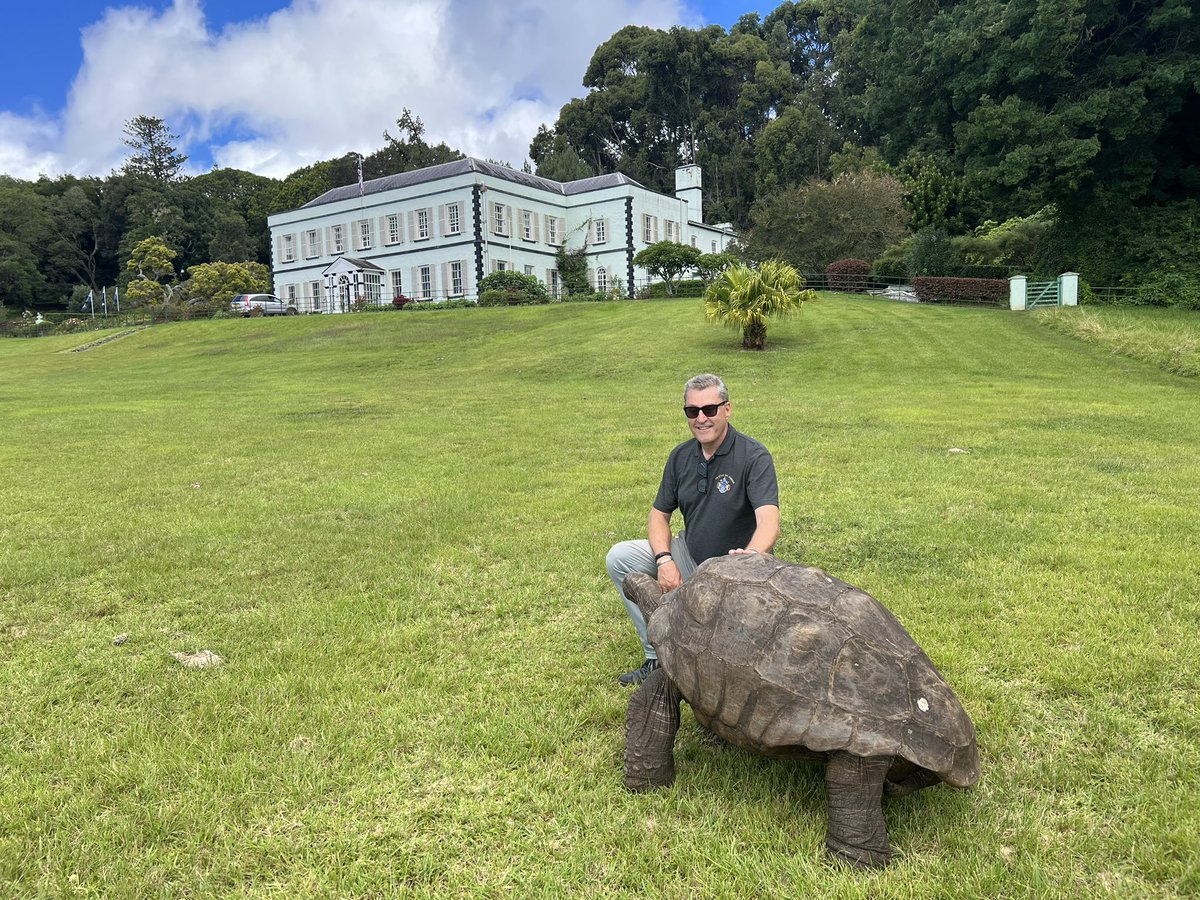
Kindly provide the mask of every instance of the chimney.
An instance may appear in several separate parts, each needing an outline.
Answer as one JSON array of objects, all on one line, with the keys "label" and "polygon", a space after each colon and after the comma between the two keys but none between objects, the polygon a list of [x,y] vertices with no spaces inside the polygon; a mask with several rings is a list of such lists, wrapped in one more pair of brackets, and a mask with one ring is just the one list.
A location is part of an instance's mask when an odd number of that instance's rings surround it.
[{"label": "chimney", "polygon": [[701,167],[694,164],[688,164],[676,168],[675,178],[676,184],[675,196],[687,203],[688,213],[688,220],[692,222],[703,223],[702,208],[702,180]]}]

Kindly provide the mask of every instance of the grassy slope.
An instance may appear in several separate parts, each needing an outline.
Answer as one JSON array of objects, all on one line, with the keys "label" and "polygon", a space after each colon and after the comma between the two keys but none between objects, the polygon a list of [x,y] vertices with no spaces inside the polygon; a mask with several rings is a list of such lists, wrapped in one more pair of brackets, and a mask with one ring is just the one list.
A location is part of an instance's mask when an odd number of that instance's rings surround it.
[{"label": "grassy slope", "polygon": [[[319,318],[199,322],[153,328],[81,354],[64,353],[79,337],[0,344],[0,756],[0,894],[274,894],[559,895],[876,896],[1193,893],[1200,890],[1200,728],[1193,708],[1198,679],[1200,386],[1074,342],[1005,312],[824,299],[770,332],[768,353],[740,353],[733,335],[703,325],[696,301]],[[611,679],[636,659],[636,641],[601,567],[612,540],[639,535],[667,448],[686,437],[677,394],[684,378],[704,369],[724,373],[734,393],[735,423],[773,448],[782,481],[785,529],[778,555],[820,565],[874,593],[902,619],[956,688],[979,730],[985,777],[973,791],[930,790],[886,807],[898,861],[886,872],[861,876],[824,861],[823,781],[818,769],[763,761],[705,743],[688,716],[676,747],[680,778],[672,790],[635,798],[619,785],[625,695]],[[167,652],[206,647],[228,660],[216,671],[183,671]]]},{"label": "grassy slope", "polygon": [[1175,308],[1131,307],[1094,305],[1086,307],[1045,309],[1036,312],[1035,316],[1041,323],[1061,332],[1099,346],[1115,354],[1146,361],[1175,374],[1194,377],[1200,375],[1200,316],[1195,311]]}]

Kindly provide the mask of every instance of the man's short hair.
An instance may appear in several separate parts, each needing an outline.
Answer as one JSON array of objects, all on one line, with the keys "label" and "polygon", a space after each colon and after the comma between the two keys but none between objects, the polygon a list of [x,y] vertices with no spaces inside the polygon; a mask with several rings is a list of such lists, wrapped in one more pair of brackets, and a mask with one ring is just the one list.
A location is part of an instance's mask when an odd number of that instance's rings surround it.
[{"label": "man's short hair", "polygon": [[714,374],[707,373],[697,375],[689,379],[684,386],[684,402],[687,403],[687,394],[692,391],[701,391],[711,388],[717,388],[721,403],[729,402],[729,395],[726,385],[720,377]]}]

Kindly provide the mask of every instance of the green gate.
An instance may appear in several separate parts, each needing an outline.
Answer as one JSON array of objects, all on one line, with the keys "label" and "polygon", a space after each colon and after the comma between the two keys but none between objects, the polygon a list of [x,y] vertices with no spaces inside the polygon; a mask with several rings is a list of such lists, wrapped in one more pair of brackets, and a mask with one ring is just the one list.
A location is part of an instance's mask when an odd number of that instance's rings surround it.
[{"label": "green gate", "polygon": [[1026,310],[1040,307],[1057,306],[1061,304],[1061,278],[1055,281],[1032,283],[1027,285]]}]

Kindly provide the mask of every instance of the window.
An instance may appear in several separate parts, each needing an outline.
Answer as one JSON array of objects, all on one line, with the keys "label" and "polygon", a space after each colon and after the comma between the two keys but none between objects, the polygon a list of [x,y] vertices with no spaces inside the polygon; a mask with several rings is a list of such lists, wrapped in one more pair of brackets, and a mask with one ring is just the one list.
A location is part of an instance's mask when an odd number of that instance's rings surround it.
[{"label": "window", "polygon": [[597,293],[607,293],[608,289],[608,279],[606,270],[603,266],[596,270],[595,279],[595,285]]},{"label": "window", "polygon": [[380,305],[382,301],[382,274],[379,272],[364,272],[364,295],[366,302],[375,305]]},{"label": "window", "polygon": [[716,252],[717,254],[717,243],[715,240],[711,242],[711,252],[715,254]]},{"label": "window", "polygon": [[305,232],[305,257],[311,259],[319,255],[317,233],[316,229]]},{"label": "window", "polygon": [[691,237],[691,246],[694,248],[698,247],[697,246],[697,238],[694,234]]},{"label": "window", "polygon": [[524,265],[524,274],[530,276],[534,275],[534,265]]},{"label": "window", "polygon": [[289,304],[294,305],[296,300],[297,292],[297,286],[293,284],[288,284],[286,290],[286,296]]},{"label": "window", "polygon": [[594,219],[594,243],[605,243],[607,238],[607,223],[604,218]]},{"label": "window", "polygon": [[315,310],[320,310],[322,293],[321,284],[319,281],[314,281],[310,283],[310,290],[313,308]]},{"label": "window", "polygon": [[560,295],[560,274],[556,269],[550,270],[550,287],[552,296],[557,299]]},{"label": "window", "polygon": [[653,236],[652,223],[653,217],[647,214],[643,214],[643,241],[646,243],[653,243]]},{"label": "window", "polygon": [[291,262],[295,260],[294,236],[289,234],[282,236],[281,251],[282,262]]},{"label": "window", "polygon": [[361,220],[359,223],[359,234],[358,249],[362,250],[371,249],[372,245],[372,232],[370,220]]},{"label": "window", "polygon": [[531,241],[535,239],[533,232],[533,221],[532,213],[527,210],[522,210],[522,236],[524,240]]},{"label": "window", "polygon": [[495,260],[493,263],[493,271],[497,272],[510,271],[509,262],[502,260]]},{"label": "window", "polygon": [[417,231],[417,239],[426,239],[430,238],[429,210],[425,208],[416,211]]},{"label": "window", "polygon": [[432,299],[433,294],[432,285],[432,270],[429,265],[419,267],[419,273],[421,297],[427,300]]},{"label": "window", "polygon": [[507,236],[509,232],[508,229],[509,213],[507,205],[492,202],[491,207],[492,212],[491,217],[492,222],[491,227],[492,233],[498,235]]},{"label": "window", "polygon": [[331,229],[331,244],[333,248],[333,253],[343,253],[345,249],[344,244],[343,225],[334,225]]},{"label": "window", "polygon": [[457,234],[461,233],[461,213],[460,204],[454,203],[446,206],[447,224],[447,234]]},{"label": "window", "polygon": [[450,263],[451,296],[460,296],[464,293],[463,278],[463,263],[459,261],[455,261]]},{"label": "window", "polygon": [[400,232],[401,230],[399,214],[392,214],[387,216],[386,220],[387,228],[387,244],[396,244],[400,242],[401,238]]},{"label": "window", "polygon": [[391,273],[391,283],[393,298],[399,297],[403,295],[402,284],[402,275],[401,270],[393,270]]},{"label": "window", "polygon": [[554,245],[558,244],[559,220],[557,217],[547,216],[547,243]]},{"label": "window", "polygon": [[664,224],[665,238],[668,241],[673,241],[674,239],[673,235],[674,225],[673,221],[667,219]]}]

